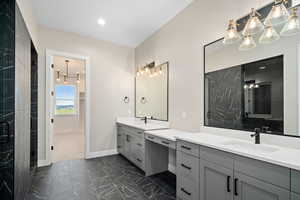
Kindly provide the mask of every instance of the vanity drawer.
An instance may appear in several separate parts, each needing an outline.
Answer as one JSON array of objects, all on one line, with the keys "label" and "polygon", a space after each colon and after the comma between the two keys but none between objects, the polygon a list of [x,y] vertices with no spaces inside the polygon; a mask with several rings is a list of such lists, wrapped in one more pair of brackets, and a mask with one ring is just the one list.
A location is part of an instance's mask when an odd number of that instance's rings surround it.
[{"label": "vanity drawer", "polygon": [[291,173],[291,189],[292,191],[297,193],[300,194],[300,171],[292,170]]},{"label": "vanity drawer", "polygon": [[199,162],[200,162],[199,158],[192,156],[180,151],[177,151],[176,160],[177,158],[176,165],[176,173],[178,177],[178,178],[185,177],[195,184],[198,184],[199,182]]},{"label": "vanity drawer", "polygon": [[144,138],[144,131],[139,129],[128,127],[122,127],[122,128],[125,132],[130,134],[130,133],[135,135],[136,136],[143,138]]},{"label": "vanity drawer", "polygon": [[194,156],[199,157],[199,145],[184,141],[180,140],[178,140],[177,145],[177,150],[181,151]]},{"label": "vanity drawer", "polygon": [[200,146],[200,158],[207,161],[212,162],[214,163],[230,169],[233,169],[234,163],[234,158],[233,154],[210,148],[202,146]]},{"label": "vanity drawer", "polygon": [[194,184],[188,177],[181,177],[179,180],[177,177],[177,197],[181,200],[199,200],[199,185]]},{"label": "vanity drawer", "polygon": [[154,136],[150,135],[146,135],[146,139],[156,143],[159,142],[158,138]]},{"label": "vanity drawer", "polygon": [[290,169],[276,165],[248,158],[247,158],[240,156],[236,156],[234,165],[235,171],[238,171],[249,176],[256,178],[265,182],[270,183],[274,185],[279,186],[283,188],[290,189]]}]

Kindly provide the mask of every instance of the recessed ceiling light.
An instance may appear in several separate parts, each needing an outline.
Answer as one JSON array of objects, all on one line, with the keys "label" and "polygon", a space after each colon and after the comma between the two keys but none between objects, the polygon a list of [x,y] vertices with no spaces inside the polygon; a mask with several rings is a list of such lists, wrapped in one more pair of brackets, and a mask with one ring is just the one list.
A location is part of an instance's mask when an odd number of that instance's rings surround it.
[{"label": "recessed ceiling light", "polygon": [[103,18],[99,18],[97,22],[98,22],[99,25],[103,26],[107,23],[106,22]]}]

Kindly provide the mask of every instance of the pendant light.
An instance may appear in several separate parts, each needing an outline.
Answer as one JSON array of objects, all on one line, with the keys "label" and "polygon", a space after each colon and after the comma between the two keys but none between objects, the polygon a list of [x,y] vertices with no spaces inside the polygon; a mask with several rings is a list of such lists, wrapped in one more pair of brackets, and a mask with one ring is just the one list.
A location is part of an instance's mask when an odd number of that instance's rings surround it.
[{"label": "pendant light", "polygon": [[223,43],[227,45],[228,44],[232,44],[239,41],[241,38],[240,34],[237,31],[237,25],[235,21],[234,20],[230,20],[228,25],[228,29],[226,31],[224,38]]},{"label": "pendant light", "polygon": [[253,8],[252,7],[250,17],[246,24],[244,29],[243,31],[243,35],[245,36],[254,35],[260,32],[264,29],[264,25],[262,23],[259,18],[260,14]]},{"label": "pendant light", "polygon": [[293,8],[292,11],[292,13],[287,22],[283,28],[280,33],[283,36],[290,36],[295,35],[300,33],[300,22],[299,18],[297,14],[297,8]]},{"label": "pendant light", "polygon": [[252,36],[250,35],[246,35],[248,36],[245,36],[242,43],[239,47],[240,52],[241,51],[245,51],[250,50],[256,47],[256,44]]},{"label": "pendant light", "polygon": [[274,6],[272,8],[265,21],[264,22],[265,25],[276,25],[284,23],[288,20],[289,16],[289,13],[285,5],[285,3],[288,1],[284,0],[275,0]]},{"label": "pendant light", "polygon": [[264,44],[268,44],[273,42],[281,38],[280,37],[279,35],[273,27],[272,25],[268,25],[259,39],[259,43]]},{"label": "pendant light", "polygon": [[76,74],[76,80],[79,85],[80,82],[80,73],[78,71]]},{"label": "pendant light", "polygon": [[60,70],[56,71],[56,81],[59,82],[60,82],[60,71],[58,71]]}]

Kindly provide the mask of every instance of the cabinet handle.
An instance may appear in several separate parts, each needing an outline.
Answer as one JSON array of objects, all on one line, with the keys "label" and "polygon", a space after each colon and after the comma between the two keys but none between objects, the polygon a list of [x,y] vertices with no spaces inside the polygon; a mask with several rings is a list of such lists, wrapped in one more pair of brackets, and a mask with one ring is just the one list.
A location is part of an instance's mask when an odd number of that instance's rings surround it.
[{"label": "cabinet handle", "polygon": [[164,144],[169,145],[169,142],[163,141],[161,142]]},{"label": "cabinet handle", "polygon": [[118,136],[121,136],[121,134],[118,134]]},{"label": "cabinet handle", "polygon": [[181,191],[190,196],[191,194],[191,193],[187,191],[183,188],[181,188]]},{"label": "cabinet handle", "polygon": [[183,146],[180,147],[187,150],[191,150],[191,148],[186,146],[181,145]]},{"label": "cabinet handle", "polygon": [[119,146],[118,144],[117,148],[121,148],[120,144]]},{"label": "cabinet handle", "polygon": [[138,146],[142,146],[142,144],[141,143],[137,143]]},{"label": "cabinet handle", "polygon": [[227,192],[230,193],[231,193],[230,184],[230,182],[231,176],[227,176]]},{"label": "cabinet handle", "polygon": [[138,162],[142,162],[142,160],[138,158],[137,159]]},{"label": "cabinet handle", "polygon": [[153,140],[154,138],[155,137],[148,136],[148,138]]},{"label": "cabinet handle", "polygon": [[237,189],[238,180],[236,177],[234,180],[234,195],[237,196],[238,196],[238,190],[237,192],[238,187]]},{"label": "cabinet handle", "polygon": [[182,163],[181,166],[189,170],[191,170],[191,167],[189,167]]},{"label": "cabinet handle", "polygon": [[142,132],[137,132],[138,134],[142,134]]}]

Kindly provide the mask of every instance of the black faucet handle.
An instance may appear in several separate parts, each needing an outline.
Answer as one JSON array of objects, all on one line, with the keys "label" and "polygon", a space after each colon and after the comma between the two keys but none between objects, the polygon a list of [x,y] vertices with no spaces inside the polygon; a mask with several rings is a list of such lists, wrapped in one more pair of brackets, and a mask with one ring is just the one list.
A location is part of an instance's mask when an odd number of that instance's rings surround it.
[{"label": "black faucet handle", "polygon": [[255,128],[254,131],[256,133],[249,135],[252,137],[254,137],[260,134],[261,130],[260,128]]}]

